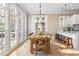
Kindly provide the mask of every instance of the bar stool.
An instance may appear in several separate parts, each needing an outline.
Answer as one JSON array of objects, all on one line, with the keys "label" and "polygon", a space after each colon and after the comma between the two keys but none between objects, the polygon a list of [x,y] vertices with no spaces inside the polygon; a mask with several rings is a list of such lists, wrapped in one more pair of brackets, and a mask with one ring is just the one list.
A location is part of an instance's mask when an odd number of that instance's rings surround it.
[{"label": "bar stool", "polygon": [[55,32],[55,38],[57,41],[57,34]]},{"label": "bar stool", "polygon": [[72,39],[72,38],[65,36],[64,40],[64,44],[68,47],[66,48],[71,47],[73,48]]},{"label": "bar stool", "polygon": [[64,36],[64,37],[62,42],[65,46],[67,42],[67,36]]},{"label": "bar stool", "polygon": [[58,41],[59,34],[56,33],[55,35],[55,39]]},{"label": "bar stool", "polygon": [[72,39],[73,38],[68,37],[68,41],[67,48],[68,46],[72,48],[73,48]]},{"label": "bar stool", "polygon": [[63,35],[59,35],[59,40],[61,44],[63,40]]},{"label": "bar stool", "polygon": [[57,41],[59,41],[59,34],[57,34]]},{"label": "bar stool", "polygon": [[66,43],[65,42],[65,36],[63,34],[62,39],[62,44]]}]

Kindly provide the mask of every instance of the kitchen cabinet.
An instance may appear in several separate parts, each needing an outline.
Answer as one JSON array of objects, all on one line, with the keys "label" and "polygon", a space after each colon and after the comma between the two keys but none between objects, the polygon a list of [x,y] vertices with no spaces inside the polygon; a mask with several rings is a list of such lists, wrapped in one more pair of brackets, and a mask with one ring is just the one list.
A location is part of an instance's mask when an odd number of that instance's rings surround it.
[{"label": "kitchen cabinet", "polygon": [[79,14],[75,14],[70,17],[68,16],[60,16],[59,19],[59,27],[72,27],[74,23],[75,24],[79,24]]},{"label": "kitchen cabinet", "polygon": [[70,26],[70,21],[71,23],[70,18],[69,16],[60,16],[59,19],[59,27],[66,27]]},{"label": "kitchen cabinet", "polygon": [[66,19],[62,16],[60,17],[59,18],[59,27],[64,27],[64,19]]},{"label": "kitchen cabinet", "polygon": [[79,24],[79,14],[74,14],[72,17],[72,24]]},{"label": "kitchen cabinet", "polygon": [[74,24],[79,24],[79,14],[73,14],[70,18],[70,22],[69,22],[71,26],[72,28]]}]

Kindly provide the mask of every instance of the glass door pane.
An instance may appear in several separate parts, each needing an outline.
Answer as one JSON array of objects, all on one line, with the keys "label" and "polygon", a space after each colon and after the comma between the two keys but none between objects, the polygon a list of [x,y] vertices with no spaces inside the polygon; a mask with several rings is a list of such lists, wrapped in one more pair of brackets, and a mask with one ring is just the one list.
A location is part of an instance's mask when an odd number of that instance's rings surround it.
[{"label": "glass door pane", "polygon": [[20,42],[24,40],[25,33],[24,35],[25,32],[24,29],[25,28],[24,24],[25,24],[24,20],[24,16],[25,16],[23,11],[20,9],[19,10],[19,40]]},{"label": "glass door pane", "polygon": [[27,36],[27,16],[28,15],[24,14],[24,32],[25,36],[24,34],[26,40]]},{"label": "glass door pane", "polygon": [[[26,15],[23,11],[22,20],[23,20],[22,24],[23,28],[22,26],[23,38],[21,39],[25,40],[26,38],[25,39],[26,35],[25,37],[26,33],[25,35],[26,31],[25,31],[27,26],[26,25]],[[26,27],[25,28],[25,26],[26,26]]]},{"label": "glass door pane", "polygon": [[18,18],[17,20],[18,16],[17,18],[18,13],[18,9],[16,5],[12,3],[11,5],[10,3],[10,44],[11,46],[9,47],[14,48],[14,45],[15,47],[18,40],[17,37],[18,37],[17,34],[18,27],[17,24],[18,26],[17,22]]},{"label": "glass door pane", "polygon": [[5,8],[7,8],[7,4],[3,3],[0,3],[0,54],[1,54],[6,51],[7,51],[7,30],[6,26],[7,28],[7,22],[6,24],[7,20],[7,16],[6,18],[7,13],[7,9]]}]

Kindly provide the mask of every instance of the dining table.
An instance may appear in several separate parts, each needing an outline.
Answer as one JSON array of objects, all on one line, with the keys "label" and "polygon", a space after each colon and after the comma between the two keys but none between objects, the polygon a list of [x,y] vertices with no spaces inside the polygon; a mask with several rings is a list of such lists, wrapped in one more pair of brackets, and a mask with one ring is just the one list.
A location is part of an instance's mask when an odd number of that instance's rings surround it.
[{"label": "dining table", "polygon": [[37,35],[35,36],[31,36],[29,37],[30,41],[30,52],[33,54],[35,51],[37,54],[37,51],[41,50],[47,53],[51,52],[50,51],[50,41],[51,37],[50,36],[42,35]]}]

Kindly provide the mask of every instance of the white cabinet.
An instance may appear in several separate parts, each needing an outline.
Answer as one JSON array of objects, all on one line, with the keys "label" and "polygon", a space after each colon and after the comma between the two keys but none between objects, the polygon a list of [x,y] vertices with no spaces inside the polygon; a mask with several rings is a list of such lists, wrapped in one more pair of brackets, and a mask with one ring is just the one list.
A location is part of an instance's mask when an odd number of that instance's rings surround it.
[{"label": "white cabinet", "polygon": [[64,27],[64,21],[65,17],[61,16],[60,18],[59,16],[59,27]]},{"label": "white cabinet", "polygon": [[70,17],[68,16],[62,16],[60,17],[59,18],[59,27],[65,27],[70,26]]},{"label": "white cabinet", "polygon": [[73,22],[71,23],[75,24],[79,24],[79,14],[75,14],[72,16],[72,20]]},{"label": "white cabinet", "polygon": [[74,23],[75,24],[79,24],[79,14],[75,14],[70,17],[68,16],[60,16],[59,19],[59,27],[72,27]]},{"label": "white cabinet", "polygon": [[79,24],[79,14],[75,14],[70,17],[70,22],[69,22],[72,28],[73,26],[73,24]]},{"label": "white cabinet", "polygon": [[79,32],[77,31],[75,31],[73,37],[72,35],[73,41],[72,39],[73,45],[74,50],[75,49],[79,49]]}]

